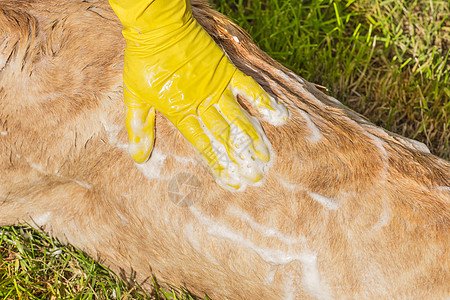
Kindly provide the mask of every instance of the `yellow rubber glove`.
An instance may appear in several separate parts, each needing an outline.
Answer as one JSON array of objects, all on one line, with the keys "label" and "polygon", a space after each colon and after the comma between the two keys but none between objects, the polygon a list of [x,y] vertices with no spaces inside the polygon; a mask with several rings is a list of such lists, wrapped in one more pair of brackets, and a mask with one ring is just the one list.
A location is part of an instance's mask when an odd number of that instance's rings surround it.
[{"label": "yellow rubber glove", "polygon": [[288,112],[284,106],[268,96],[254,80],[236,69],[224,53],[193,17],[189,0],[110,0],[111,5],[121,21],[126,42],[124,76],[124,95],[127,106],[126,126],[129,134],[129,152],[137,163],[145,163],[153,147],[154,133],[155,109],[161,112],[185,137],[206,160],[220,184],[229,188],[238,189],[257,182],[263,177],[264,168],[270,160],[269,143],[258,121],[241,108],[235,99],[238,94],[250,101],[265,118],[273,124],[282,124],[288,117]]}]

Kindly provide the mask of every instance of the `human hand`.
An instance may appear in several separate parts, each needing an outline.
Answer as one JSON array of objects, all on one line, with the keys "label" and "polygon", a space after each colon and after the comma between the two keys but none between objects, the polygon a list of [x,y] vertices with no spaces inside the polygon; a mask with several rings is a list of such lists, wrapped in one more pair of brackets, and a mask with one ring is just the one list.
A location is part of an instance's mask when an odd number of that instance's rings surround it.
[{"label": "human hand", "polygon": [[149,156],[153,147],[154,131],[155,109],[161,112],[186,138],[205,159],[220,185],[233,189],[243,188],[248,184],[254,184],[262,179],[265,167],[270,160],[269,143],[257,119],[250,116],[236,101],[237,94],[243,97],[261,113],[266,120],[275,125],[283,123],[288,117],[288,112],[283,105],[267,95],[253,79],[236,69],[224,53],[193,17],[189,2],[184,0],[174,0],[169,2],[160,0],[130,1],[116,1],[110,0],[111,4],[124,25],[123,34],[127,42],[125,53],[124,84],[124,95],[127,106],[126,124],[129,135],[129,152],[137,163],[144,163]]}]

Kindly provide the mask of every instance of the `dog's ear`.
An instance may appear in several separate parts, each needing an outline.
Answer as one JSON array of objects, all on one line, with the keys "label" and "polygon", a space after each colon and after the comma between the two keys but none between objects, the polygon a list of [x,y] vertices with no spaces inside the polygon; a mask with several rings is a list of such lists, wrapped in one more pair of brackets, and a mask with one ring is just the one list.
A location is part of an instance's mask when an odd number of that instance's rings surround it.
[{"label": "dog's ear", "polygon": [[[9,65],[17,67],[22,71],[29,61],[35,55],[32,55],[34,43],[35,43],[38,31],[38,24],[36,18],[23,11],[18,8],[1,7],[0,8],[0,70],[5,70]],[[12,64],[10,63],[15,60],[19,60]]]}]

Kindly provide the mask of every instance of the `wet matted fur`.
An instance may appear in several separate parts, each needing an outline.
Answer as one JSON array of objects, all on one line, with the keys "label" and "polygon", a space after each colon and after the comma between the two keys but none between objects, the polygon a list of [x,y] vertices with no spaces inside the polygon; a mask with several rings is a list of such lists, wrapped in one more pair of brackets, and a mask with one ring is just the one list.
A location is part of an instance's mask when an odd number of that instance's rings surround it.
[{"label": "wet matted fur", "polygon": [[[274,150],[274,162],[261,187],[248,187],[244,192],[234,193],[220,188],[198,156],[170,123],[158,114],[155,149],[149,162],[140,166],[133,163],[126,151],[126,136],[122,95],[123,41],[120,24],[106,1],[15,0],[0,2],[0,225],[28,222],[44,231],[85,251],[125,277],[131,274],[151,290],[151,276],[216,299],[317,298],[400,298],[435,299],[449,297],[449,238],[450,164],[430,154],[422,144],[398,136],[376,127],[273,60],[253,44],[246,33],[202,2],[193,2],[195,16],[243,72],[254,77],[266,90],[288,106],[292,116],[286,125],[277,127],[261,122]],[[181,181],[192,190],[176,193]]]}]

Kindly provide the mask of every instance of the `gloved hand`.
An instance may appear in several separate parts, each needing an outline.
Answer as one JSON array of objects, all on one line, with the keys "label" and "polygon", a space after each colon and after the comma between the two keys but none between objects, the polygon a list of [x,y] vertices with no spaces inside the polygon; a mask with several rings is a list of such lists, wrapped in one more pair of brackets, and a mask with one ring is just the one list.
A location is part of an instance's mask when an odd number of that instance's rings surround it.
[{"label": "gloved hand", "polygon": [[206,160],[219,183],[228,188],[237,189],[259,181],[263,176],[264,167],[270,159],[267,139],[258,121],[241,108],[235,99],[238,94],[248,100],[272,124],[282,124],[288,117],[288,112],[284,106],[268,96],[254,80],[236,69],[224,53],[192,16],[189,0],[110,0],[111,5],[121,21],[126,42],[124,76],[124,95],[127,108],[126,126],[129,134],[129,151],[135,161],[141,163],[146,161],[152,149],[154,136],[155,109],[161,112],[185,137]]}]

